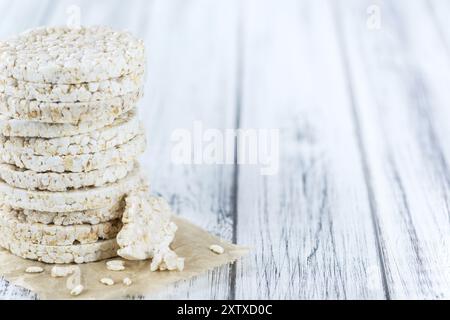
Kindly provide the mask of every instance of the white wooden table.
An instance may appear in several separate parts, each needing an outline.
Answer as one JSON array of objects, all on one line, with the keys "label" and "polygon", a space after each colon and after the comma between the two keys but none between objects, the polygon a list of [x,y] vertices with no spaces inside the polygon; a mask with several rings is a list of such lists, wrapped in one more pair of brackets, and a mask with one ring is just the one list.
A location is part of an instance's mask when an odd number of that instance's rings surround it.
[{"label": "white wooden table", "polygon": [[[148,74],[144,98],[140,105],[141,117],[145,120],[150,147],[143,158],[155,192],[169,199],[176,212],[223,238],[252,247],[251,254],[231,268],[227,266],[168,289],[156,298],[253,299],[349,299],[450,298],[450,2],[445,0],[413,0],[271,1],[255,0],[67,1],[1,0],[0,5],[0,38],[40,25],[66,24],[66,7],[75,4],[81,7],[82,24],[104,24],[131,31],[145,40],[148,51]],[[171,134],[175,128],[192,128],[192,122],[199,120],[208,128],[280,128],[280,168],[278,176],[262,176],[253,166],[215,165],[176,165],[171,162]],[[34,298],[34,294],[0,281],[0,295],[2,299]]]}]

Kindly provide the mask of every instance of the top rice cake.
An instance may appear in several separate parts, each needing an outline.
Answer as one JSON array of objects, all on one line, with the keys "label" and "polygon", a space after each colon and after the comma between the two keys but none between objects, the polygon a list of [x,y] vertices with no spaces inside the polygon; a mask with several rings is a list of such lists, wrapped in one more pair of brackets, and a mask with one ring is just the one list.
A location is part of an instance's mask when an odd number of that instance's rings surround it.
[{"label": "top rice cake", "polygon": [[8,77],[23,81],[43,83],[68,84],[77,84],[87,82],[97,82],[119,77],[129,74],[143,72],[145,61],[145,52],[143,42],[135,38],[128,32],[118,32],[106,27],[95,26],[97,27],[83,27],[78,29],[65,27],[44,27],[30,30],[4,41],[0,41],[0,77]]}]

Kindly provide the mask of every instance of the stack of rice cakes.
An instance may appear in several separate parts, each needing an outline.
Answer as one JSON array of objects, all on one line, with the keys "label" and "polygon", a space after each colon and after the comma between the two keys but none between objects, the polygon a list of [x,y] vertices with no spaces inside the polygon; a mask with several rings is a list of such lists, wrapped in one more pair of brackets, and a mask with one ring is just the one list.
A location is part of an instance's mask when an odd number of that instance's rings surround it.
[{"label": "stack of rice cakes", "polygon": [[91,27],[78,29],[60,28],[42,28],[31,30],[0,44],[0,245],[21,257],[49,263],[85,263],[117,256],[116,234],[120,231],[125,194],[140,184],[139,168],[136,159],[144,151],[146,142],[142,127],[137,117],[136,104],[141,97],[145,65],[144,44],[126,32],[117,32],[105,27]]}]

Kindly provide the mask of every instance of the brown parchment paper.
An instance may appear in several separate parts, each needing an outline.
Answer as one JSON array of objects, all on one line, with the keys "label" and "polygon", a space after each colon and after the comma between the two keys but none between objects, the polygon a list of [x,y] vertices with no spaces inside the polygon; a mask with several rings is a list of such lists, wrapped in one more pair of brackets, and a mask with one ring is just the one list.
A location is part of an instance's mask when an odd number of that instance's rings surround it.
[{"label": "brown parchment paper", "polygon": [[[72,297],[66,287],[66,278],[51,278],[50,273],[52,265],[27,260],[13,255],[4,249],[0,249],[0,273],[12,284],[26,288],[38,294],[38,299],[122,299],[137,296],[150,296],[165,288],[169,284],[182,280],[186,280],[190,278],[222,265],[234,262],[248,252],[248,248],[235,245],[226,242],[185,220],[174,216],[173,221],[179,226],[172,247],[178,255],[185,258],[185,267],[183,271],[164,271],[150,272],[150,261],[125,261],[126,269],[120,272],[107,270],[105,261],[79,265],[82,273],[82,284],[86,287],[80,296]],[[23,271],[30,266],[42,266],[45,271],[39,274],[27,274]],[[214,253],[208,249],[211,244],[219,244],[226,250],[220,255]],[[111,277],[116,283],[112,286],[105,286],[98,281],[104,277]],[[122,279],[128,276],[134,283],[130,286],[122,285]]]}]

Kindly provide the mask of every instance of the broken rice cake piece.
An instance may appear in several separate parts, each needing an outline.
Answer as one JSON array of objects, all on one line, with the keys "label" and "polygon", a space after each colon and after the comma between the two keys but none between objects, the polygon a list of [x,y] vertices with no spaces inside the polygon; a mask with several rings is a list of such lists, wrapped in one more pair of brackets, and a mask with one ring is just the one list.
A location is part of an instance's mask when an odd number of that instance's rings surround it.
[{"label": "broken rice cake piece", "polygon": [[144,260],[152,258],[151,267],[151,271],[162,270],[183,270],[184,266],[184,258],[178,257],[176,253],[170,249],[170,245],[174,239],[177,226],[170,220],[172,212],[168,204],[163,198],[150,196],[147,187],[142,187],[134,191],[130,192],[126,198],[126,206],[122,217],[123,227],[117,236],[117,242],[120,248],[117,252],[119,256],[129,260]]}]

